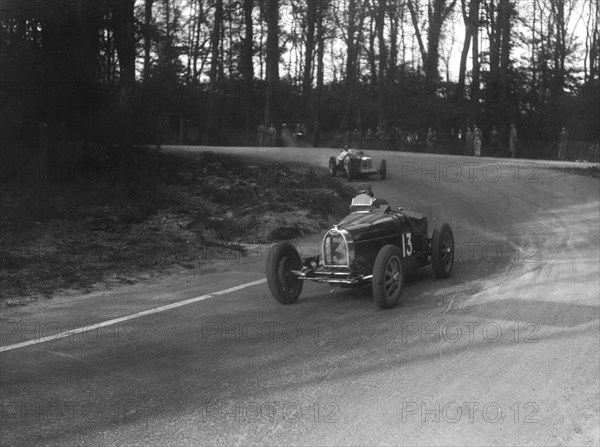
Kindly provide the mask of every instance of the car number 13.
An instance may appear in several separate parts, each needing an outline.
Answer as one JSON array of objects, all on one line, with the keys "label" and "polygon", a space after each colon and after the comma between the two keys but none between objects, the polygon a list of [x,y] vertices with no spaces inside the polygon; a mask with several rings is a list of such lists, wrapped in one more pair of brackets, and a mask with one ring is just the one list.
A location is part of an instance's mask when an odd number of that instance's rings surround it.
[{"label": "car number 13", "polygon": [[402,239],[403,245],[403,249],[404,257],[407,257],[412,255],[413,251],[413,247],[412,242],[411,233],[407,233],[403,235],[403,241]]}]

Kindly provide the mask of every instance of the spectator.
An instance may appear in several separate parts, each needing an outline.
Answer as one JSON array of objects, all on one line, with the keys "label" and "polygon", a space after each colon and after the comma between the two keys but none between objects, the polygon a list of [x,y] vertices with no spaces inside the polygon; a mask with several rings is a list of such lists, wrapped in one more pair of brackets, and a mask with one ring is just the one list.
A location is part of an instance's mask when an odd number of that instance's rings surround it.
[{"label": "spectator", "polygon": [[559,136],[559,146],[558,159],[561,160],[565,160],[566,156],[567,146],[569,137],[569,133],[567,129],[563,126],[561,129]]},{"label": "spectator", "polygon": [[429,127],[427,131],[426,140],[427,147],[428,151],[428,153],[432,153],[433,151],[434,135],[432,129]]},{"label": "spectator", "polygon": [[498,152],[498,140],[499,134],[497,129],[496,126],[492,126],[491,132],[490,135],[490,144],[492,151],[493,155],[496,155]]},{"label": "spectator", "polygon": [[282,124],[281,134],[281,138],[285,146],[291,146],[294,144],[294,140],[292,130],[288,127],[286,123]]},{"label": "spectator", "polygon": [[470,126],[467,126],[466,135],[465,133],[466,147],[466,155],[472,155],[473,153],[474,136],[472,132],[471,131]]},{"label": "spectator", "polygon": [[277,135],[277,131],[273,123],[272,122],[267,130],[268,147],[269,146],[274,147],[276,144]]},{"label": "spectator", "polygon": [[475,124],[473,130],[473,139],[474,155],[478,157],[482,156],[481,155],[482,135],[481,129]]},{"label": "spectator", "polygon": [[352,140],[350,146],[355,148],[360,146],[361,145],[360,138],[360,133],[357,127],[356,127],[352,133]]},{"label": "spectator", "polygon": [[518,138],[517,130],[514,123],[512,123],[511,126],[510,134],[509,139],[509,145],[511,156],[512,158],[516,158],[516,157]]},{"label": "spectator", "polygon": [[367,147],[367,149],[372,149],[372,143],[374,138],[374,134],[370,127],[368,129],[366,135],[366,141],[365,143]]},{"label": "spectator", "polygon": [[262,122],[258,127],[257,131],[258,141],[258,146],[263,146],[265,145],[266,129],[264,122]]},{"label": "spectator", "polygon": [[433,145],[433,148],[436,154],[439,154],[439,150],[440,146],[438,143],[438,139],[437,130],[433,130],[433,137],[432,141]]}]

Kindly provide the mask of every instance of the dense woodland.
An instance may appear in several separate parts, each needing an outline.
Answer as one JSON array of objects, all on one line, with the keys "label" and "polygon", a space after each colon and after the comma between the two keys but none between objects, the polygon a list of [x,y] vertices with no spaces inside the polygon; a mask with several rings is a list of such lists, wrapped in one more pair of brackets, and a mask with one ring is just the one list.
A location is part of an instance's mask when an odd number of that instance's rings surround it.
[{"label": "dense woodland", "polygon": [[557,139],[560,126],[567,126],[572,139],[598,141],[599,103],[599,1],[595,0],[223,0],[2,0],[0,54],[3,158],[39,157],[43,163],[57,164],[101,145],[117,147],[125,171],[128,150],[134,143],[154,143],[162,132],[165,138],[193,144],[256,144],[256,127],[262,124],[304,123],[311,145],[338,145],[342,134],[351,130],[415,133],[422,138],[430,126],[442,137],[452,130],[477,123],[486,135],[494,124],[505,139],[511,122],[516,123],[526,151],[538,156]]}]

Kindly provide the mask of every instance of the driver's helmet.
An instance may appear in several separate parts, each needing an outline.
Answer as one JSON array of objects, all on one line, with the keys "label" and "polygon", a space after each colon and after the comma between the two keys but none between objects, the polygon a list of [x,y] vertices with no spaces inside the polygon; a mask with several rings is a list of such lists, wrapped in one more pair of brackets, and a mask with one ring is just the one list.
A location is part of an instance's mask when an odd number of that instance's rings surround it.
[{"label": "driver's helmet", "polygon": [[367,183],[361,183],[363,184],[359,184],[356,188],[357,194],[366,194],[374,198],[374,194],[371,185]]},{"label": "driver's helmet", "polygon": [[361,190],[357,192],[359,193],[357,194],[362,195],[369,195],[370,197],[374,197],[374,195],[372,191],[370,190]]}]

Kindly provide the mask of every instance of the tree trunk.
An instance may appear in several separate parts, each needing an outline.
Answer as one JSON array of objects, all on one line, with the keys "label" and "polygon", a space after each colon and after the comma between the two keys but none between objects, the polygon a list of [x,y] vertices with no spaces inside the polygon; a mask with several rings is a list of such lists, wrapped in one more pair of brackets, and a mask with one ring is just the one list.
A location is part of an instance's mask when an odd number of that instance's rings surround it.
[{"label": "tree trunk", "polygon": [[345,131],[348,125],[349,118],[351,111],[356,104],[357,96],[357,77],[358,63],[359,45],[362,39],[362,31],[366,8],[363,3],[363,5],[359,15],[356,0],[349,0],[348,9],[347,37],[346,41],[347,49],[345,87],[346,104],[340,125],[340,131]]},{"label": "tree trunk", "polygon": [[276,121],[275,111],[276,107],[276,94],[275,89],[278,88],[279,80],[279,9],[278,0],[265,0],[264,7],[266,8],[265,15],[267,26],[266,71],[266,80],[267,88],[265,106],[265,114],[264,119],[267,126]]},{"label": "tree trunk", "polygon": [[500,21],[501,37],[500,68],[500,79],[502,90],[502,97],[506,103],[509,98],[508,74],[510,66],[510,57],[511,43],[510,39],[511,35],[511,22],[512,8],[510,4],[510,0],[500,0],[500,9],[501,19]]},{"label": "tree trunk", "polygon": [[502,15],[501,17],[502,9],[496,6],[495,0],[490,0],[487,6],[487,20],[488,24],[489,46],[490,46],[489,51],[490,77],[495,82],[499,81],[501,43]]},{"label": "tree trunk", "polygon": [[387,54],[386,41],[384,35],[384,21],[386,13],[386,0],[379,0],[378,8],[376,18],[376,22],[378,42],[379,49],[378,68],[378,77],[379,81],[378,86],[378,124],[383,127],[385,120],[385,109],[388,87],[386,82],[387,64]]},{"label": "tree trunk", "polygon": [[128,162],[131,143],[132,99],[135,86],[135,47],[134,18],[134,0],[119,0],[114,9],[114,38],[119,64],[119,122],[120,126],[119,141],[118,177],[119,181],[117,189],[117,202],[124,202],[128,175]]},{"label": "tree trunk", "polygon": [[221,144],[219,133],[217,118],[217,103],[219,96],[218,76],[221,71],[220,67],[223,62],[219,57],[220,53],[219,50],[221,38],[221,25],[223,21],[223,0],[216,0],[215,7],[214,21],[211,36],[211,63],[209,75],[209,82],[210,80],[209,91],[210,96],[209,103],[209,107],[207,123],[207,130],[210,143],[217,145]]},{"label": "tree trunk", "polygon": [[323,4],[326,0],[320,0],[319,5],[316,24],[316,39],[318,47],[317,52],[317,76],[316,89],[317,95],[315,107],[314,134],[314,146],[318,145],[320,136],[320,110],[322,99],[322,92],[324,81],[324,35],[323,16],[325,12],[325,7]]},{"label": "tree trunk", "polygon": [[565,13],[565,7],[564,0],[552,0],[552,6],[553,14],[555,19],[556,27],[556,36],[554,45],[555,49],[554,54],[554,62],[553,97],[557,99],[561,98],[564,92],[565,74],[566,44],[566,29],[564,13]]},{"label": "tree trunk", "polygon": [[374,23],[372,15],[369,25],[369,37],[368,58],[371,74],[371,81],[372,85],[377,85],[378,80],[377,71],[376,57],[375,50],[376,26],[373,29]]},{"label": "tree trunk", "polygon": [[217,78],[219,67],[219,56],[220,36],[221,34],[220,29],[223,19],[223,0],[216,0],[215,5],[215,10],[213,26],[211,36],[211,64],[209,77],[210,81],[213,85],[217,82]]},{"label": "tree trunk", "polygon": [[473,28],[470,16],[470,13],[467,8],[466,0],[461,0],[463,20],[465,27],[465,36],[461,56],[459,70],[459,77],[458,84],[459,94],[461,98],[464,98],[466,73],[467,60],[473,33]]},{"label": "tree trunk", "polygon": [[389,6],[390,22],[390,47],[388,67],[388,73],[387,80],[389,85],[393,85],[395,83],[397,62],[398,58],[397,54],[398,52],[398,31],[399,23],[397,11],[394,9],[395,5],[393,4]]},{"label": "tree trunk", "polygon": [[145,5],[144,26],[143,31],[144,39],[144,55],[143,76],[146,81],[149,77],[150,67],[151,36],[151,29],[150,29],[152,17],[152,7],[154,0],[145,0],[144,7]]},{"label": "tree trunk", "polygon": [[246,104],[246,143],[250,144],[252,124],[251,126],[252,115],[251,106],[253,98],[253,82],[254,78],[253,63],[253,24],[252,15],[254,4],[254,0],[244,0],[244,15],[245,35],[243,41],[241,61],[241,67],[244,85],[244,89],[246,93],[244,96]]},{"label": "tree trunk", "polygon": [[438,66],[439,62],[439,44],[441,35],[441,31],[443,23],[442,19],[443,9],[445,5],[445,0],[438,0],[433,2],[433,6],[429,4],[429,22],[427,46],[427,52],[424,64],[424,68],[426,81],[429,86],[435,86],[439,80],[439,70]]},{"label": "tree trunk", "polygon": [[472,53],[473,65],[472,94],[473,116],[474,123],[478,120],[479,110],[480,82],[480,71],[479,48],[479,12],[480,0],[473,0],[471,4],[472,9],[471,12],[471,17],[473,25],[473,49]]},{"label": "tree trunk", "polygon": [[310,115],[312,86],[312,64],[315,39],[315,26],[317,11],[317,4],[318,0],[307,0],[307,17],[305,55],[305,60],[302,84],[302,91],[304,103],[304,109],[308,116]]}]

